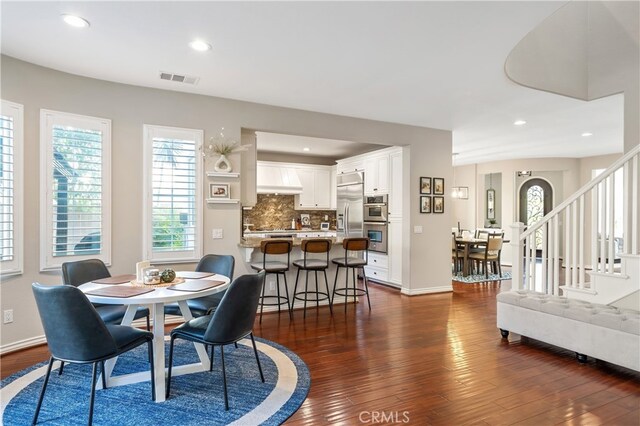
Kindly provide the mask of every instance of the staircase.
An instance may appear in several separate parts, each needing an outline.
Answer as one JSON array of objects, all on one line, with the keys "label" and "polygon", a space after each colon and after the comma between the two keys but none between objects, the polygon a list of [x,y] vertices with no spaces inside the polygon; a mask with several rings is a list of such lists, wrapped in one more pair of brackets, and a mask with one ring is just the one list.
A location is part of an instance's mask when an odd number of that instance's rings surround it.
[{"label": "staircase", "polygon": [[[513,290],[531,290],[604,304],[616,304],[637,309],[640,298],[640,257],[638,243],[640,233],[638,215],[640,146],[636,146],[599,175],[525,231],[523,222],[512,224]],[[613,189],[622,181],[622,192]]]}]

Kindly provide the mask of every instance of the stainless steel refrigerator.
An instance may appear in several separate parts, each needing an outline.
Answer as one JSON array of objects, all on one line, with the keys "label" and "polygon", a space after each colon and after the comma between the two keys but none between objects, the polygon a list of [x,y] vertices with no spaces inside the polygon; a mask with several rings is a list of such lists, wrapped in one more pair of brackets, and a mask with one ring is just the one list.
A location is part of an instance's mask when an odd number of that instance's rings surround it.
[{"label": "stainless steel refrigerator", "polygon": [[362,237],[363,233],[364,195],[363,196],[364,187],[364,172],[350,172],[337,175],[337,233],[338,237]]}]

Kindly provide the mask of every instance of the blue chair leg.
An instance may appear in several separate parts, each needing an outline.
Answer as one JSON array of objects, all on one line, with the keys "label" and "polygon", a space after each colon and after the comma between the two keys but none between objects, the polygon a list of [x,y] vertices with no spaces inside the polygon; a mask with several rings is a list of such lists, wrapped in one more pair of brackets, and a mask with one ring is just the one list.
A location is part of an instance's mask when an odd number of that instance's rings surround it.
[{"label": "blue chair leg", "polygon": [[215,346],[213,345],[211,345],[210,358],[210,366],[209,371],[211,372],[213,368],[214,356],[214,352]]},{"label": "blue chair leg", "polygon": [[263,373],[259,359],[257,350],[254,338],[253,333],[250,333],[250,335],[254,351],[260,374],[261,380],[264,384],[265,381]]},{"label": "blue chair leg", "polygon": [[224,353],[224,346],[221,345],[221,351],[222,369],[223,375],[224,395],[225,405],[225,409],[227,412],[229,408],[228,399],[227,389],[226,374],[225,366]]},{"label": "blue chair leg", "polygon": [[97,377],[97,364],[99,363],[95,362],[97,363],[93,363],[92,374],[92,379],[91,392],[90,401],[89,414],[88,425],[92,425],[93,413],[94,408],[95,392]]},{"label": "blue chair leg", "polygon": [[32,425],[36,425],[38,417],[47,385],[49,380],[50,374],[54,360],[54,358],[50,357],[46,375],[41,391],[34,416],[32,421]]},{"label": "blue chair leg", "polygon": [[167,382],[166,389],[166,394],[165,396],[168,400],[170,393],[171,376],[172,368],[173,350],[175,338],[174,336],[171,336],[170,347],[169,355],[168,368]]},{"label": "blue chair leg", "polygon": [[149,340],[148,345],[148,352],[150,367],[151,381],[151,385],[152,401],[156,401],[155,392],[155,378],[154,359],[153,355],[154,353],[153,344],[153,340]]}]

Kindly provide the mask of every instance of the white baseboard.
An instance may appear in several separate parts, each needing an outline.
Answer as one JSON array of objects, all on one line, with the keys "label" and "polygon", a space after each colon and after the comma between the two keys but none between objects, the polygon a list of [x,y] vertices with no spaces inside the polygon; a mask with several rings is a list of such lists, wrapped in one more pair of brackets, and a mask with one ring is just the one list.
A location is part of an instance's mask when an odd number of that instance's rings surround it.
[{"label": "white baseboard", "polygon": [[42,335],[26,339],[0,346],[0,355],[3,355],[12,352],[47,343],[44,335]]},{"label": "white baseboard", "polygon": [[425,288],[415,289],[411,289],[403,287],[401,290],[401,294],[412,296],[425,294],[436,293],[449,292],[453,291],[452,285],[447,286],[442,286]]}]

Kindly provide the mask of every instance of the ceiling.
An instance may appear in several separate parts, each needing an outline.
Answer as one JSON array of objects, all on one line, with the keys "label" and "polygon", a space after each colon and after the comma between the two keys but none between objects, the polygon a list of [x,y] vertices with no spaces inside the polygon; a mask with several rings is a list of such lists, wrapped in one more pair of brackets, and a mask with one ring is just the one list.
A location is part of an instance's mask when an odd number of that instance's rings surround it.
[{"label": "ceiling", "polygon": [[323,157],[335,160],[365,153],[383,148],[381,145],[359,143],[347,141],[292,135],[281,134],[262,132],[256,132],[257,138],[257,150],[260,152],[293,154],[302,156],[319,157]]},{"label": "ceiling", "polygon": [[[2,3],[1,32],[1,53],[29,62],[75,74],[124,83],[384,121],[452,130],[457,164],[530,157],[577,157],[622,152],[622,96],[586,102],[518,86],[506,78],[503,69],[507,54],[529,32],[565,2],[131,2],[6,2]],[[92,23],[88,29],[67,27],[59,17],[63,13],[78,14]],[[159,79],[160,71],[200,77],[194,86]],[[214,49],[203,53],[191,50],[187,44],[196,37],[210,42]],[[527,120],[525,127],[512,125],[517,118]],[[594,133],[589,139],[579,136],[584,132]]]}]

